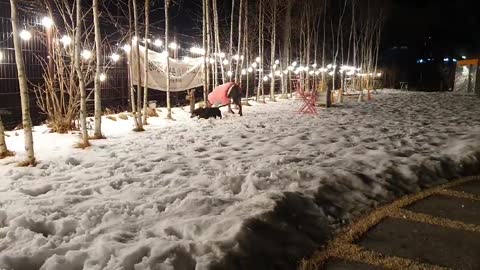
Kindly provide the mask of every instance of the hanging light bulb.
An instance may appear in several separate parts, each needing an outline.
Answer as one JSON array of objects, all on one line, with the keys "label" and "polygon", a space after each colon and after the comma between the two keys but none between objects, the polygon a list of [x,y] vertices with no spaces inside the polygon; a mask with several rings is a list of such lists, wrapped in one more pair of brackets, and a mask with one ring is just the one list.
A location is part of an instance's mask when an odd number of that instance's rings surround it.
[{"label": "hanging light bulb", "polygon": [[311,66],[314,68],[318,67],[317,66],[317,63],[315,63]]},{"label": "hanging light bulb", "polygon": [[116,53],[113,53],[111,56],[112,61],[114,62],[118,62],[120,58],[120,55]]},{"label": "hanging light bulb", "polygon": [[293,67],[296,67],[298,64],[295,60],[292,64]]},{"label": "hanging light bulb", "polygon": [[253,68],[251,67],[249,67],[248,70],[249,73],[252,73],[253,72]]},{"label": "hanging light bulb", "polygon": [[126,43],[123,47],[123,50],[127,53],[129,53],[131,50],[131,46],[127,44]]},{"label": "hanging light bulb", "polygon": [[283,72],[286,76],[289,72],[288,68],[287,70],[284,70]]},{"label": "hanging light bulb", "polygon": [[163,43],[162,40],[158,39],[155,39],[154,44],[155,46],[160,47],[164,44]]},{"label": "hanging light bulb", "polygon": [[169,48],[175,50],[179,48],[178,44],[175,42],[173,42],[169,44]]},{"label": "hanging light bulb", "polygon": [[227,74],[227,76],[232,77],[233,75],[232,71],[228,71]]},{"label": "hanging light bulb", "polygon": [[219,58],[223,59],[224,58],[226,57],[226,54],[222,52],[218,54]]},{"label": "hanging light bulb", "polygon": [[25,41],[27,41],[31,39],[32,35],[30,31],[26,30],[22,30],[20,33],[20,38]]},{"label": "hanging light bulb", "polygon": [[257,68],[258,64],[257,66],[257,62],[253,62],[255,63],[251,63],[253,64],[251,65],[253,68]]},{"label": "hanging light bulb", "polygon": [[240,59],[240,55],[238,54],[237,54],[233,56],[233,59],[237,61]]},{"label": "hanging light bulb", "polygon": [[210,58],[209,61],[210,64],[214,64],[215,63],[215,59],[214,58]]},{"label": "hanging light bulb", "polygon": [[41,23],[44,27],[50,28],[54,23],[52,19],[53,18],[47,17],[43,17]]},{"label": "hanging light bulb", "polygon": [[282,73],[280,72],[282,71],[277,70],[276,72],[275,70],[275,76],[279,77],[279,75],[280,77]]},{"label": "hanging light bulb", "polygon": [[81,54],[81,55],[84,60],[88,60],[90,59],[92,55],[91,51],[87,50],[83,50]]},{"label": "hanging light bulb", "polygon": [[266,82],[270,79],[269,78],[268,76],[264,76],[263,79],[264,82]]},{"label": "hanging light bulb", "polygon": [[278,65],[280,64],[280,61],[279,60],[275,60],[275,64]]},{"label": "hanging light bulb", "polygon": [[226,59],[224,59],[222,63],[224,64],[222,65],[229,65],[229,61]]},{"label": "hanging light bulb", "polygon": [[241,72],[242,75],[246,75],[247,73],[246,69],[242,69]]},{"label": "hanging light bulb", "polygon": [[107,78],[105,73],[101,73],[103,74],[100,74],[100,78],[99,78],[101,82],[104,82]]},{"label": "hanging light bulb", "polygon": [[68,35],[63,35],[61,39],[60,38],[61,43],[65,46],[69,46],[70,45],[72,41],[71,37],[67,36]]},{"label": "hanging light bulb", "polygon": [[261,58],[260,57],[256,57],[256,60],[254,60],[258,63],[262,62],[261,61]]}]

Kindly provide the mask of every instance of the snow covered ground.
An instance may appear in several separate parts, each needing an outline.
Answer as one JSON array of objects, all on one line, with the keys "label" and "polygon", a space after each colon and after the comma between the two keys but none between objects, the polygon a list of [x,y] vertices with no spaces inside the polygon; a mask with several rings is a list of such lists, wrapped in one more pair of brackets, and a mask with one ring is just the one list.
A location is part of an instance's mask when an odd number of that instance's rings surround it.
[{"label": "snow covered ground", "polygon": [[340,108],[320,109],[318,116],[297,115],[294,111],[300,106],[299,101],[287,101],[244,108],[244,117],[226,114],[223,120],[197,120],[181,109],[176,109],[173,122],[164,121],[164,110],[160,118],[151,118],[146,133],[133,133],[132,121],[104,119],[104,132],[108,139],[93,142],[93,147],[85,150],[74,149],[72,145],[79,140],[76,135],[50,134],[45,127],[35,127],[35,147],[40,164],[35,168],[15,168],[23,153],[22,132],[8,132],[7,144],[18,156],[0,161],[0,268],[21,270],[100,269],[146,270],[163,269],[291,269],[302,256],[306,256],[325,241],[333,231],[353,218],[377,205],[461,175],[479,172],[480,159],[480,102],[478,98],[447,93],[412,93],[387,90],[377,95],[372,103],[349,102]]}]

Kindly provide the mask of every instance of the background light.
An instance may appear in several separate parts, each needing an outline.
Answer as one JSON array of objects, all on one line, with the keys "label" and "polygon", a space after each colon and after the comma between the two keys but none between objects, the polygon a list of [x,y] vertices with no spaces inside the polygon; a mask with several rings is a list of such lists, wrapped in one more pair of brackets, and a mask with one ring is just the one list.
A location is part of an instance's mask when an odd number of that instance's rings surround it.
[{"label": "background light", "polygon": [[101,82],[104,82],[105,81],[107,77],[106,78],[106,74],[102,73],[101,75],[100,73],[100,78],[99,78]]},{"label": "background light", "polygon": [[71,37],[70,37],[66,35],[62,36],[62,37],[60,41],[61,41],[61,42],[64,46],[68,46],[70,45],[72,41]]},{"label": "background light", "polygon": [[92,52],[88,50],[83,50],[81,54],[82,58],[86,60],[89,60],[91,58],[92,54]]},{"label": "background light", "polygon": [[30,40],[32,36],[31,32],[30,32],[26,30],[22,30],[20,33],[20,37],[21,39],[26,41]]},{"label": "background light", "polygon": [[120,55],[115,53],[111,55],[111,59],[115,62],[119,61],[120,57]]},{"label": "background light", "polygon": [[53,25],[53,21],[52,18],[48,17],[43,17],[41,23],[44,26],[48,28],[52,26]]},{"label": "background light", "polygon": [[160,39],[155,39],[154,44],[155,46],[160,47],[164,44],[163,43]]},{"label": "background light", "polygon": [[123,50],[128,53],[131,51],[131,46],[127,44],[126,43],[123,47]]}]

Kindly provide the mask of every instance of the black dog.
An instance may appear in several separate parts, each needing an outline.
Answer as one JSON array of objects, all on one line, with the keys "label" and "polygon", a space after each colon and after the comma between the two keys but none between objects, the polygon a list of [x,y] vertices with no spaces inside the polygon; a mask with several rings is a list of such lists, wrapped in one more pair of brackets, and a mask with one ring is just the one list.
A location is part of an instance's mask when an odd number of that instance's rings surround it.
[{"label": "black dog", "polygon": [[222,115],[220,110],[221,109],[212,107],[213,108],[201,108],[197,109],[192,112],[191,117],[192,118],[196,117],[204,119],[215,118],[220,117],[220,119],[222,119]]},{"label": "black dog", "polygon": [[[242,97],[242,89],[238,86],[240,85],[235,84],[230,90],[227,96],[232,99],[233,103],[239,107],[239,115],[242,116],[243,116],[242,109],[242,105],[241,101]],[[231,104],[229,104],[228,107],[228,109],[230,113],[234,113],[232,109],[231,108]]]}]

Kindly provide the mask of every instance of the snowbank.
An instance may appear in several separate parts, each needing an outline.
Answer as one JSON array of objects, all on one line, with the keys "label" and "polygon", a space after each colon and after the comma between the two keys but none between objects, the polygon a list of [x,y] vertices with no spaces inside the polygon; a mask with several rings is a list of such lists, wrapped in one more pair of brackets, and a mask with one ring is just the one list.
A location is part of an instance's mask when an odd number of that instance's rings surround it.
[{"label": "snowbank", "polygon": [[375,206],[430,186],[440,184],[460,175],[477,173],[480,162],[480,108],[478,99],[446,93],[414,93],[387,91],[376,96],[372,103],[347,103],[344,107],[320,111],[319,116],[304,116],[293,113],[299,105],[299,101],[287,101],[245,108],[245,117],[229,115],[221,120],[204,120],[190,119],[189,114],[180,109],[174,111],[177,121],[169,122],[159,118],[151,118],[146,133],[132,133],[132,121],[104,119],[106,140],[94,142],[94,146],[86,150],[78,150],[71,147],[78,139],[76,135],[51,134],[43,127],[35,127],[35,147],[41,164],[35,168],[18,168],[13,165],[21,159],[23,138],[21,133],[10,132],[6,143],[19,156],[0,161],[0,268],[21,270],[32,269],[52,270],[67,269],[292,269],[298,260],[307,255],[324,242],[335,229]]}]

